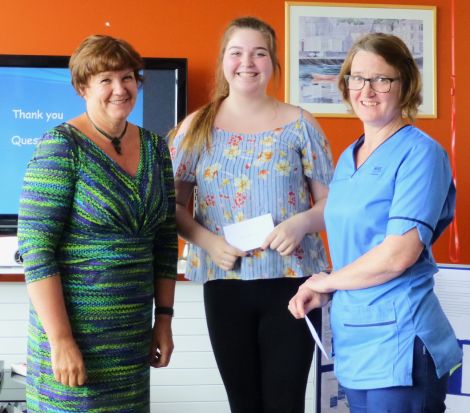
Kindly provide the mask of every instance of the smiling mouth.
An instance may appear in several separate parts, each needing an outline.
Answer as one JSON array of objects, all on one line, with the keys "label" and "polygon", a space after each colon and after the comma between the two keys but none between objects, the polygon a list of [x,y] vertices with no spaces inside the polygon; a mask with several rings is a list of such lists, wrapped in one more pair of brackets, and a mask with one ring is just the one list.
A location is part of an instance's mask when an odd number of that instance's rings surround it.
[{"label": "smiling mouth", "polygon": [[361,101],[361,104],[365,106],[370,107],[377,106],[378,104],[377,102],[363,101]]},{"label": "smiling mouth", "polygon": [[250,72],[237,72],[237,75],[241,77],[254,77],[258,75],[258,73]]},{"label": "smiling mouth", "polygon": [[116,105],[125,103],[129,101],[129,98],[125,98],[125,99],[114,100],[110,101],[111,104],[115,104]]}]

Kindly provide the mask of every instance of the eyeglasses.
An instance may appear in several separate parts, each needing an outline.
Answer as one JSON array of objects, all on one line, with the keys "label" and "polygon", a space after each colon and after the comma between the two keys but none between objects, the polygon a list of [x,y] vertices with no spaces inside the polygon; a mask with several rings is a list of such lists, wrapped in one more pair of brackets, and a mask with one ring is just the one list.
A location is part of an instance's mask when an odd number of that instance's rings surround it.
[{"label": "eyeglasses", "polygon": [[382,93],[386,93],[390,92],[392,83],[394,81],[399,80],[399,78],[392,78],[380,76],[372,78],[365,78],[361,76],[349,75],[345,75],[344,78],[346,85],[349,90],[362,90],[365,85],[366,81],[368,81],[372,89],[376,92]]}]

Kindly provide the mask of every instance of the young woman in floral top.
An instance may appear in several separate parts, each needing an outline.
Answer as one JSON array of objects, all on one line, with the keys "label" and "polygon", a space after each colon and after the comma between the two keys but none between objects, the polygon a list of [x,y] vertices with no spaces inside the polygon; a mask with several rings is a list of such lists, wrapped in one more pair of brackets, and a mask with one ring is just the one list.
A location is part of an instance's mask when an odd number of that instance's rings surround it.
[{"label": "young woman in floral top", "polygon": [[[190,279],[204,283],[204,296],[209,332],[217,363],[227,391],[232,412],[249,413],[304,413],[305,390],[313,352],[313,343],[303,320],[295,320],[287,310],[288,301],[310,274],[324,270],[328,265],[322,242],[317,232],[324,229],[323,210],[332,173],[332,162],[328,143],[313,117],[299,108],[279,101],[267,95],[267,87],[273,73],[277,74],[279,68],[274,30],[268,25],[254,17],[234,19],[229,25],[222,40],[214,99],[184,120],[170,145],[175,176],[178,227],[180,235],[191,243],[186,276]],[[228,244],[224,239],[223,226],[259,216],[268,213],[272,215],[275,227],[260,249],[246,253]],[[196,184],[198,188],[195,218],[187,208]],[[318,321],[317,314],[312,314],[312,321]]]}]

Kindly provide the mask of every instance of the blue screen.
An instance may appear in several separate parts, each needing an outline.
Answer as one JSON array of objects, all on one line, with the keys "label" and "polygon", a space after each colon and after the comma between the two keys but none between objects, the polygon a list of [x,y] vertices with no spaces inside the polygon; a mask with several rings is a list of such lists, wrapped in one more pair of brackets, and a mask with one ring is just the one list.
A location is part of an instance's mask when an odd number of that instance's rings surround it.
[{"label": "blue screen", "polygon": [[[63,68],[44,68],[0,67],[0,89],[3,95],[0,99],[0,214],[17,214],[23,178],[27,164],[32,155],[38,141],[44,133],[60,123],[72,119],[85,111],[85,101],[78,96],[71,84],[69,69]],[[136,105],[133,111],[129,117],[129,121],[142,126],[144,111],[143,105],[144,99],[143,94],[145,89],[140,89]],[[174,119],[169,119],[170,126],[174,124]]]}]

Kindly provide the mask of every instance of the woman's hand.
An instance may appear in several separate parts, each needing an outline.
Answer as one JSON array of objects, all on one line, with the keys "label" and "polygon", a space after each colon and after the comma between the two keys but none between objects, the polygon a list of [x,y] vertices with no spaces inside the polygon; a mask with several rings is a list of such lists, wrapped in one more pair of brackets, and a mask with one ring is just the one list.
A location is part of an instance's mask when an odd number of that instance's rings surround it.
[{"label": "woman's hand", "polygon": [[240,250],[234,247],[227,243],[223,237],[219,236],[214,236],[209,245],[207,251],[213,261],[217,266],[226,271],[233,269],[238,258],[246,256],[246,252]]},{"label": "woman's hand", "polygon": [[153,329],[152,340],[150,351],[150,365],[155,368],[165,367],[169,364],[174,347],[171,325],[171,316],[163,314],[158,314],[156,317]]},{"label": "woman's hand", "polygon": [[325,204],[328,193],[328,187],[317,181],[308,179],[310,193],[315,201],[314,205],[308,210],[298,213],[277,225],[271,233],[270,233],[261,247],[263,249],[269,248],[276,251],[282,256],[286,256],[292,254],[302,241],[306,234],[312,234],[325,229],[323,214]]},{"label": "woman's hand", "polygon": [[331,295],[326,293],[320,293],[309,288],[304,283],[299,287],[298,292],[293,296],[289,302],[288,307],[289,310],[294,317],[298,319],[303,318],[313,309],[322,307],[326,305],[329,301],[331,299]]},{"label": "woman's hand", "polygon": [[83,385],[87,380],[87,374],[83,358],[81,352],[76,343],[71,337],[70,339],[62,340],[57,342],[51,343],[51,360],[54,377],[60,383],[67,386],[74,387]]},{"label": "woman's hand", "polygon": [[307,279],[303,285],[302,283],[302,287],[307,287],[310,289],[319,293],[332,293],[336,290],[331,287],[332,275],[324,272],[320,272],[320,273],[312,275],[311,277]]},{"label": "woman's hand", "polygon": [[57,273],[49,277],[33,282],[27,283],[27,289],[32,303],[40,319],[48,338],[51,349],[51,363],[54,376],[57,381],[65,385],[73,387],[83,385],[87,379],[87,374],[82,354],[75,340],[74,339],[69,319],[65,305],[60,274]]},{"label": "woman's hand", "polygon": [[305,214],[300,213],[293,216],[277,225],[270,234],[269,234],[261,247],[264,250],[268,248],[275,250],[282,256],[286,256],[292,254],[305,236],[307,232],[305,229],[309,227],[304,223]]}]

